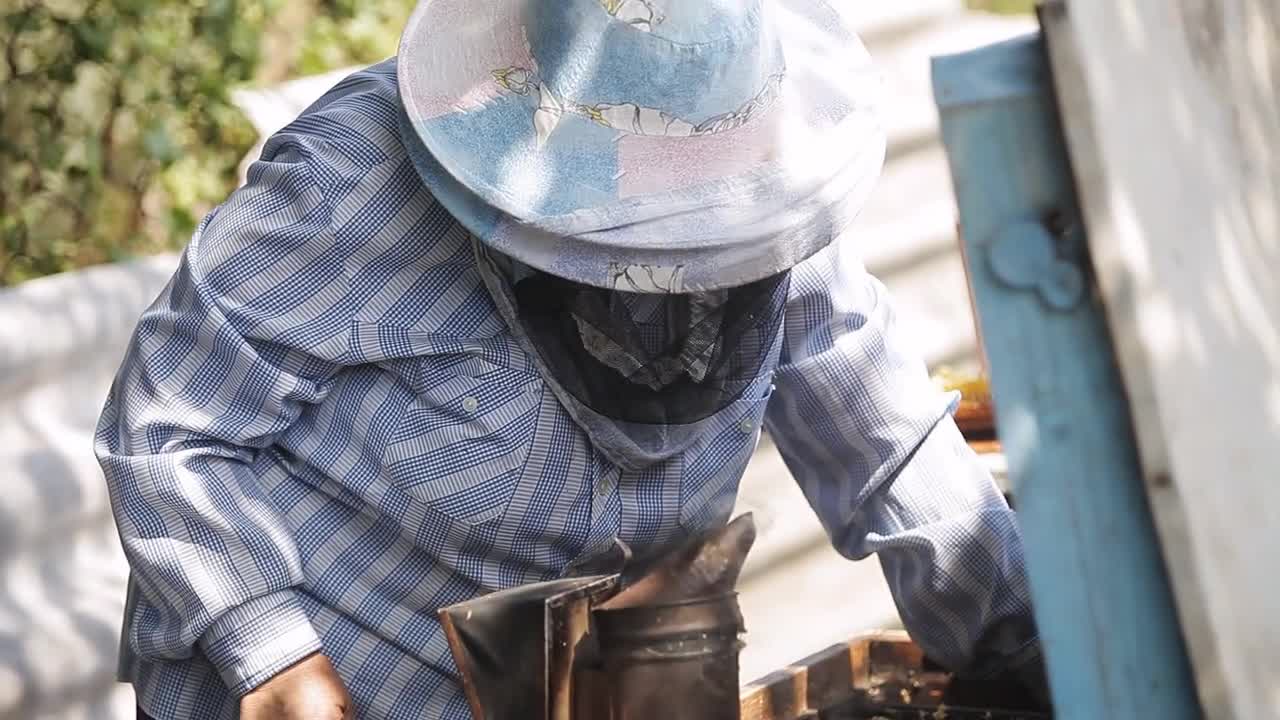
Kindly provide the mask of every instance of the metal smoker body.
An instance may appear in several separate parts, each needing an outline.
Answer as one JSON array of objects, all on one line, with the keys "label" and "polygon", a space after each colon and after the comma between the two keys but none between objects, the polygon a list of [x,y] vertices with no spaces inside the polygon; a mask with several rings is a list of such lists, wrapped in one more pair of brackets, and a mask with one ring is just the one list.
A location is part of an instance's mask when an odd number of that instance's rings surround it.
[{"label": "metal smoker body", "polygon": [[667,720],[739,720],[739,655],[744,627],[734,588],[756,533],[751,515],[745,516],[664,556],[617,575],[567,579],[519,587],[442,609],[440,614],[475,720],[634,720],[656,718]]}]

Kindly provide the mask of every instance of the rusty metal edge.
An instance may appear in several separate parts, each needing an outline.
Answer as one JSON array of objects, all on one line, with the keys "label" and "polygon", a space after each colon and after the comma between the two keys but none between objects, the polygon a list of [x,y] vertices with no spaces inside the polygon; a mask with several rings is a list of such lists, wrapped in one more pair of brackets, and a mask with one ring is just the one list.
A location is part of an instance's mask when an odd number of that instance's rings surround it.
[{"label": "rusty metal edge", "polygon": [[462,686],[474,718],[481,719],[485,717],[484,711],[475,687],[468,679],[471,675],[471,669],[466,661],[467,655],[456,628],[446,608],[441,608],[437,613],[459,673],[459,681]]},{"label": "rusty metal edge", "polygon": [[592,605],[616,593],[619,586],[619,575],[604,577],[564,594],[546,600],[545,611],[547,654],[545,670],[547,693],[546,717],[550,720],[568,720],[572,718],[576,704],[574,687],[587,675],[578,676],[577,660],[578,644],[590,630]]}]

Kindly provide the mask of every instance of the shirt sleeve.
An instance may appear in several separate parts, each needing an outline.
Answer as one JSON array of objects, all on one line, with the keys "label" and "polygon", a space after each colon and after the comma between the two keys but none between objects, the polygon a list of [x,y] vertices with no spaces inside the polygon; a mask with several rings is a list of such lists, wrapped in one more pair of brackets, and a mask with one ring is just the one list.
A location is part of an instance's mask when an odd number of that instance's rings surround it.
[{"label": "shirt sleeve", "polygon": [[257,468],[275,439],[325,395],[346,354],[350,332],[340,307],[347,293],[341,251],[333,238],[325,195],[300,154],[286,151],[253,167],[249,183],[207,217],[184,253],[169,285],[142,316],[108,398],[95,437],[95,450],[104,472],[136,593],[126,625],[130,649],[147,659],[181,659],[203,651],[234,692],[241,695],[321,646],[295,589],[302,580],[302,563],[288,523]]},{"label": "shirt sleeve", "polygon": [[[1030,608],[1023,563],[1021,538],[1013,514],[985,467],[964,441],[951,416],[958,397],[936,390],[897,322],[886,290],[839,241],[793,271],[782,358],[775,380],[776,390],[766,412],[766,425],[786,463],[839,552],[856,560],[876,552],[904,623],[915,640],[934,659],[954,669],[971,667],[985,651],[980,646],[999,627],[1030,627]],[[1034,642],[1034,630],[1019,642]]]}]

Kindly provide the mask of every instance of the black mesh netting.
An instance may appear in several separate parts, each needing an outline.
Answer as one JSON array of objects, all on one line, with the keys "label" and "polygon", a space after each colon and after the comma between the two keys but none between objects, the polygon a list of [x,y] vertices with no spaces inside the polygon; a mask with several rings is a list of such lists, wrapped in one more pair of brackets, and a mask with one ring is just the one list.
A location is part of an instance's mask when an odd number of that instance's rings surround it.
[{"label": "black mesh netting", "polygon": [[670,295],[630,293],[595,288],[536,271],[514,282],[514,296],[520,321],[546,366],[567,391],[597,413],[622,422],[661,425],[683,425],[700,421],[735,401],[756,378],[773,349],[782,323],[788,287],[789,272],[741,287],[709,293]]}]

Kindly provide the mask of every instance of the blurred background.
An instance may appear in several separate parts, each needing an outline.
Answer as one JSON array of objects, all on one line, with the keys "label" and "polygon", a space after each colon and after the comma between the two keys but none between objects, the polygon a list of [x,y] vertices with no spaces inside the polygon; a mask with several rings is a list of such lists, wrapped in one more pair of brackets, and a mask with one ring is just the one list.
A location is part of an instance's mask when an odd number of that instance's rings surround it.
[{"label": "blurred background", "polygon": [[[203,214],[235,188],[263,138],[281,127],[352,68],[391,56],[414,0],[190,0],[4,0],[0,5],[0,718],[132,719],[130,689],[112,682],[126,568],[119,550],[103,484],[91,451],[92,428],[133,322],[167,280],[180,249]],[[890,4],[841,0],[888,78],[890,151],[883,178],[857,229],[869,267],[897,294],[902,318],[931,367],[976,365],[975,334],[956,237],[954,202],[930,91],[929,58],[1033,31],[1029,0],[898,0]],[[747,681],[864,629],[897,625],[896,613],[874,560],[855,564],[836,556],[766,437],[744,481],[739,509],[755,511],[763,533],[741,586],[749,633],[742,678]],[[999,477],[1003,459],[987,457]]]}]

